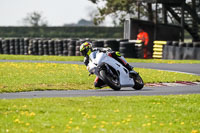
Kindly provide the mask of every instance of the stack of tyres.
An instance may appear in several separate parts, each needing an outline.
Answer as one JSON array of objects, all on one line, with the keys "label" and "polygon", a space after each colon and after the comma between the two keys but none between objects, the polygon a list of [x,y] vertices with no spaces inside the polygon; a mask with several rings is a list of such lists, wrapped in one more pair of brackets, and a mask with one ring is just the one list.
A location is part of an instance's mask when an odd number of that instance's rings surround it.
[{"label": "stack of tyres", "polygon": [[2,46],[3,54],[9,54],[9,40],[7,39],[3,39],[2,42]]},{"label": "stack of tyres", "polygon": [[134,46],[135,48],[135,43],[127,42],[120,42],[120,46],[119,50],[122,56],[129,58],[135,58],[136,56],[135,55],[135,51]]},{"label": "stack of tyres", "polygon": [[31,40],[31,43],[32,47],[31,45],[32,49],[32,54],[34,55],[38,55],[39,54],[38,41],[37,39],[33,39],[35,40]]},{"label": "stack of tyres", "polygon": [[49,55],[54,55],[54,42],[55,44],[54,40],[48,40],[48,48],[49,52],[48,50]]},{"label": "stack of tyres", "polygon": [[99,41],[94,41],[92,42],[92,46],[93,48],[104,47],[104,41],[103,41],[97,40]]},{"label": "stack of tyres", "polygon": [[104,47],[108,47],[112,49],[114,51],[119,51],[119,44],[120,42],[116,40],[106,40],[104,43]]},{"label": "stack of tyres", "polygon": [[63,55],[63,40],[59,40],[58,43],[58,55],[61,56]]},{"label": "stack of tyres", "polygon": [[81,41],[76,41],[76,49],[75,56],[80,56],[80,49]]},{"label": "stack of tyres", "polygon": [[48,41],[47,40],[43,40],[43,47],[44,55],[49,55],[48,45]]},{"label": "stack of tyres", "polygon": [[2,39],[0,37],[0,54],[3,54],[2,43]]},{"label": "stack of tyres", "polygon": [[28,55],[28,50],[29,44],[29,40],[30,39],[26,38],[24,40],[24,54],[27,55]]},{"label": "stack of tyres", "polygon": [[60,40],[56,39],[54,45],[54,51],[55,55],[58,55],[58,47],[59,41]]},{"label": "stack of tyres", "polygon": [[69,40],[65,39],[64,41],[63,39],[63,55],[66,56],[68,55],[68,44]]},{"label": "stack of tyres", "polygon": [[20,47],[20,55],[24,55],[24,40],[25,39],[21,38],[19,43]]},{"label": "stack of tyres", "polygon": [[134,50],[135,48],[135,58],[144,58],[143,45],[145,44],[141,43],[136,43],[135,46]]},{"label": "stack of tyres", "polygon": [[20,40],[21,39],[17,38],[15,40],[15,54],[18,55],[20,54],[20,43],[19,45]]},{"label": "stack of tyres", "polygon": [[28,54],[30,55],[34,55],[33,50],[33,40],[30,40],[30,43],[28,49]]},{"label": "stack of tyres", "polygon": [[38,55],[43,55],[44,53],[43,45],[43,41],[41,39],[39,40],[38,41]]},{"label": "stack of tyres", "polygon": [[12,37],[12,39],[10,39],[10,45],[9,50],[10,48],[10,54],[15,54],[15,41]]},{"label": "stack of tyres", "polygon": [[68,56],[75,56],[76,42],[75,40],[70,40],[68,44]]}]

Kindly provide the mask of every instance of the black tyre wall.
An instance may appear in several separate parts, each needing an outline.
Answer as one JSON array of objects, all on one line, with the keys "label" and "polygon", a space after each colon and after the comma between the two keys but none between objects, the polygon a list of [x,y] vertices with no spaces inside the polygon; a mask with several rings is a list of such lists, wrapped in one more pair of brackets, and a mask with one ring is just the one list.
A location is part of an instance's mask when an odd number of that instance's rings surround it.
[{"label": "black tyre wall", "polygon": [[93,46],[91,47],[104,47],[104,41],[94,41],[92,42]]},{"label": "black tyre wall", "polygon": [[68,55],[68,44],[69,42],[66,38],[63,42],[63,55],[66,56]]},{"label": "black tyre wall", "polygon": [[13,54],[14,56],[15,52],[15,40],[14,39],[10,39],[10,45],[9,50],[10,48],[10,54]]},{"label": "black tyre wall", "polygon": [[24,55],[24,40],[25,39],[21,38],[19,43],[20,47],[20,55]]},{"label": "black tyre wall", "polygon": [[104,47],[109,47],[114,51],[119,51],[119,44],[120,42],[116,40],[106,40],[104,43]]},{"label": "black tyre wall", "polygon": [[9,54],[9,40],[7,38],[6,40],[2,40],[2,46],[3,54]]},{"label": "black tyre wall", "polygon": [[44,53],[43,45],[43,41],[41,40],[39,40],[38,43],[38,53],[39,55],[43,55]]},{"label": "black tyre wall", "polygon": [[48,51],[49,55],[54,55],[54,42],[55,44],[54,40],[48,40]]},{"label": "black tyre wall", "polygon": [[15,39],[15,54],[18,55],[20,54],[20,43],[19,45],[20,40],[18,39],[19,38]]},{"label": "black tyre wall", "polygon": [[29,40],[30,39],[26,38],[24,40],[24,54],[27,55],[28,55],[28,50],[29,44]]},{"label": "black tyre wall", "polygon": [[74,40],[70,40],[68,44],[68,56],[75,56],[75,53],[76,49],[75,51],[76,47],[76,41]]},{"label": "black tyre wall", "polygon": [[47,40],[43,40],[43,45],[44,55],[49,55],[48,42]]},{"label": "black tyre wall", "polygon": [[119,50],[122,56],[129,58],[134,58],[135,56],[135,51],[134,46],[135,44],[134,43],[126,42],[120,42],[120,45]]},{"label": "black tyre wall", "polygon": [[2,39],[0,37],[0,54],[3,54],[2,43]]}]

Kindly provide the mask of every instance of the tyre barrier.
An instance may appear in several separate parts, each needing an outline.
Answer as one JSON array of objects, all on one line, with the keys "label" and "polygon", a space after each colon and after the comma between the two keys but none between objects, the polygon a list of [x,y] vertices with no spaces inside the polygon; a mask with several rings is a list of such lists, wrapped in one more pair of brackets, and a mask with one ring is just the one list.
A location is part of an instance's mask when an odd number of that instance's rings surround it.
[{"label": "tyre barrier", "polygon": [[144,50],[143,52],[144,43],[140,40],[135,40],[135,58],[144,58]]},{"label": "tyre barrier", "polygon": [[24,39],[20,39],[19,45],[20,47],[20,55],[24,55]]},{"label": "tyre barrier", "polygon": [[74,40],[70,40],[68,44],[68,56],[75,56],[76,48],[76,41]]},{"label": "tyre barrier", "polygon": [[3,54],[9,54],[9,42],[6,38],[6,40],[2,40],[2,48]]},{"label": "tyre barrier", "polygon": [[[38,40],[38,55],[44,55],[43,41],[42,40]],[[30,50],[29,49],[29,54],[31,54]],[[31,46],[30,45],[30,47],[31,47]],[[33,53],[32,52],[32,54],[33,54]]]},{"label": "tyre barrier", "polygon": [[68,54],[68,46],[69,40],[65,39],[63,41],[63,56],[67,56]]},{"label": "tyre barrier", "polygon": [[10,52],[10,54],[13,54],[14,56],[15,52],[15,40],[14,39],[10,39],[10,44],[9,42],[10,48],[9,46]]},{"label": "tyre barrier", "polygon": [[185,59],[198,59],[199,61],[200,57],[200,42],[187,43],[183,42],[176,42],[172,41],[174,42],[170,42],[166,44],[163,48],[163,59],[176,59],[180,60]]},{"label": "tyre barrier", "polygon": [[120,52],[122,56],[129,58],[135,58],[136,57],[135,52],[135,43],[131,42],[120,42],[119,52]]},{"label": "tyre barrier", "polygon": [[98,40],[96,41],[92,41],[92,46],[93,48],[98,47],[96,48],[100,47],[104,47],[104,41]]},{"label": "tyre barrier", "polygon": [[75,52],[75,56],[81,56],[80,51],[80,45],[85,41],[81,40],[76,42]]},{"label": "tyre barrier", "polygon": [[20,39],[18,38],[16,39],[15,40],[15,54],[18,55],[20,54],[20,43],[19,45]]},{"label": "tyre barrier", "polygon": [[[30,52],[32,55],[38,55],[39,54],[38,40],[31,40],[31,44],[30,44],[30,47],[32,46],[32,49],[30,48]],[[42,47],[40,46],[40,47]],[[41,48],[40,49],[41,49]],[[41,51],[40,51],[41,52]],[[40,54],[41,54],[41,53]]]},{"label": "tyre barrier", "polygon": [[3,54],[2,43],[2,39],[0,37],[0,54]]},{"label": "tyre barrier", "polygon": [[69,39],[63,38],[65,39],[56,39],[36,38],[0,38],[0,54],[12,54],[19,55],[17,54],[24,55],[49,55],[70,56],[81,56],[80,50],[80,46],[83,42],[88,41],[93,43],[93,47],[109,47],[114,51],[120,51],[123,56],[130,58],[142,58],[143,56],[143,52],[141,43],[133,42],[129,42],[129,40],[122,39],[116,40],[95,40],[83,39],[79,40]]},{"label": "tyre barrier", "polygon": [[153,50],[153,58],[158,59],[164,58],[163,57],[163,46],[168,43],[165,41],[154,41]]},{"label": "tyre barrier", "polygon": [[24,55],[28,55],[28,51],[29,43],[30,40],[27,38],[25,38],[24,41]]},{"label": "tyre barrier", "polygon": [[58,44],[58,54],[59,56],[63,56],[63,40],[59,40],[57,46]]},{"label": "tyre barrier", "polygon": [[119,51],[119,46],[120,42],[116,40],[108,40],[104,41],[104,47],[109,47],[110,48],[114,51]]}]

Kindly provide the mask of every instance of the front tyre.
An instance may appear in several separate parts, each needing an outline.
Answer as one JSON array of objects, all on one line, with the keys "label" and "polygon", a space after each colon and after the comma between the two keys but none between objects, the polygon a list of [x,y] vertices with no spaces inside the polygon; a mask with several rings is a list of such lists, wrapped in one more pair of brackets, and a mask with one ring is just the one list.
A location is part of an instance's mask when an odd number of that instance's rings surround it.
[{"label": "front tyre", "polygon": [[99,73],[101,77],[104,82],[105,83],[114,90],[117,91],[121,89],[121,86],[118,78],[116,78],[112,75],[108,74],[105,70],[101,70]]},{"label": "front tyre", "polygon": [[133,77],[133,79],[135,83],[134,87],[132,87],[136,90],[141,90],[143,88],[144,84],[144,83],[140,75],[138,73],[137,75]]}]

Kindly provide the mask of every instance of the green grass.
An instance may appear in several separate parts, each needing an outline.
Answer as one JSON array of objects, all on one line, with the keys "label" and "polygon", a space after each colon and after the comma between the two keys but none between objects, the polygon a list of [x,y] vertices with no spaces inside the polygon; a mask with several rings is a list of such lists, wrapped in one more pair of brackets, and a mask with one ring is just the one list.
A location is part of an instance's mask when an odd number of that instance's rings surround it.
[{"label": "green grass", "polygon": [[172,95],[170,96],[143,96],[121,97],[95,97],[73,98],[49,98],[27,99],[18,99],[10,100],[0,99],[0,132],[3,133],[9,132],[14,133],[30,132],[39,133],[62,133],[66,132],[89,133],[99,132],[116,133],[177,133],[196,133],[200,132],[200,95]]},{"label": "green grass", "polygon": [[[73,90],[94,89],[93,82],[95,78],[95,75],[89,76],[87,75],[89,74],[84,65],[70,64],[66,64],[44,63],[20,63],[0,62],[0,92],[17,92],[22,91],[45,90]],[[200,76],[184,74],[183,73],[179,73],[163,71],[150,69],[135,68],[136,71],[139,72],[145,83],[171,82],[180,81],[200,81]]]},{"label": "green grass", "polygon": [[[35,60],[52,61],[83,61],[83,57],[81,56],[41,56],[25,55],[0,55],[0,59],[7,60]],[[170,64],[179,63],[199,64],[200,62],[200,60],[171,60],[155,59],[137,59],[127,58],[128,63],[129,62],[146,63],[166,63]]]},{"label": "green grass", "polygon": [[81,56],[43,56],[27,55],[10,55],[0,54],[0,59],[3,60],[34,60],[38,61],[36,60],[47,61],[83,61],[83,57]]}]

